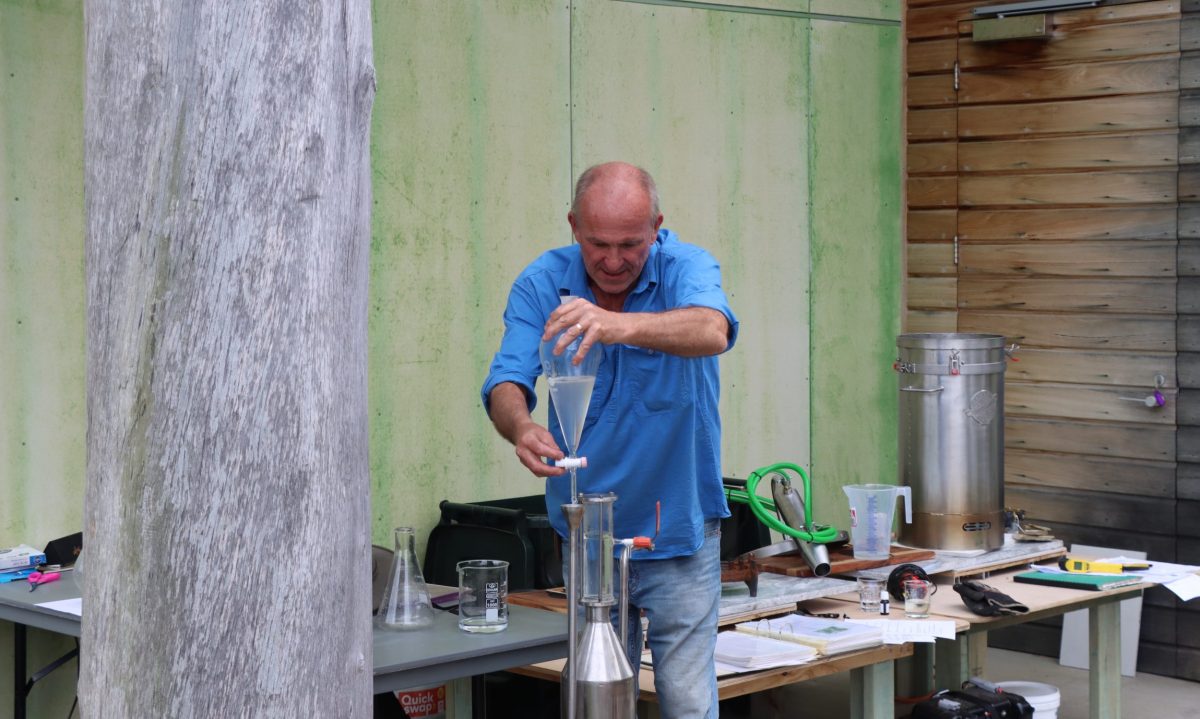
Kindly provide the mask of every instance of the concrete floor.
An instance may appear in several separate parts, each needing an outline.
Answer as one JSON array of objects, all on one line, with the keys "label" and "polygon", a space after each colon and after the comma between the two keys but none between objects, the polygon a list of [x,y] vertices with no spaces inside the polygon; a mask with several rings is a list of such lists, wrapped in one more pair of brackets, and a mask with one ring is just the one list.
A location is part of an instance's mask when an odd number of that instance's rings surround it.
[{"label": "concrete floor", "polygon": [[[747,700],[722,703],[721,713],[722,719],[744,717],[767,719],[804,716],[835,718],[849,716],[849,681],[846,673],[759,694]],[[1052,684],[1060,689],[1059,719],[1087,719],[1089,715],[1088,700],[1088,678],[1087,671],[1059,666],[1057,659],[992,648],[988,648],[985,678],[991,681],[1025,680]],[[1200,716],[1200,683],[1139,673],[1134,677],[1123,677],[1121,690],[1122,716],[1128,719],[1194,719]],[[911,708],[897,704],[897,717],[906,717]]]}]

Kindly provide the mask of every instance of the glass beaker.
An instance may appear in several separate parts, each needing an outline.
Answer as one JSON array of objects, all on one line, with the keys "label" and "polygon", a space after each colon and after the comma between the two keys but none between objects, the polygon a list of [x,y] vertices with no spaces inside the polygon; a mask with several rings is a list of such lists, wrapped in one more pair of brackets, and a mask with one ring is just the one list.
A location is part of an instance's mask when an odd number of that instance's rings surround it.
[{"label": "glass beaker", "polygon": [[905,497],[906,522],[912,524],[911,487],[879,484],[845,485],[843,489],[848,498],[851,521],[851,541],[854,559],[888,559],[890,555],[891,537],[896,495]]},{"label": "glass beaker", "polygon": [[419,629],[430,626],[433,621],[433,612],[428,591],[416,557],[414,530],[410,527],[397,527],[395,531],[395,553],[387,584],[384,589],[379,609],[374,621],[381,628],[399,630]]},{"label": "glass beaker", "polygon": [[609,604],[614,603],[613,588],[614,541],[613,536],[613,506],[617,496],[612,493],[584,494],[579,497],[583,508],[583,533],[584,541],[582,602]]},{"label": "glass beaker", "polygon": [[507,579],[508,562],[499,560],[464,560],[456,564],[459,580],[459,629],[472,633],[491,633],[504,630],[508,626]]}]

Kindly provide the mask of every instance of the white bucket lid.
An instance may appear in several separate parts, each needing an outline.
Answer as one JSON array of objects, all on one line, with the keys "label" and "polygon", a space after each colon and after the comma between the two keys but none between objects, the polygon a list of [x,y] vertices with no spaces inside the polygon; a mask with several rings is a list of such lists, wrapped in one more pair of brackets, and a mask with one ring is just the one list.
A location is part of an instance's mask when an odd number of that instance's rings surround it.
[{"label": "white bucket lid", "polygon": [[1005,681],[996,683],[996,686],[1008,692],[1022,696],[1032,705],[1036,708],[1056,708],[1060,700],[1060,693],[1057,687],[1043,683],[1024,681]]}]

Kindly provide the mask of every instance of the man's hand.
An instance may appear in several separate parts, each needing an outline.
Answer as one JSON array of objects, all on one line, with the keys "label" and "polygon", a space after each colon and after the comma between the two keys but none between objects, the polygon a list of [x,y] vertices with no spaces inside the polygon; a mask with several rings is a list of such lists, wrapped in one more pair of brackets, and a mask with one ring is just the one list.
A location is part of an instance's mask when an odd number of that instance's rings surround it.
[{"label": "man's hand", "polygon": [[556,444],[550,431],[533,421],[528,410],[525,392],[520,386],[510,382],[502,382],[492,389],[490,396],[490,414],[494,425],[499,433],[514,445],[517,457],[535,476],[544,477],[558,476],[566,473],[565,469],[546,464],[541,458],[546,457],[554,460],[563,458],[563,454]]},{"label": "man's hand", "polygon": [[562,459],[564,455],[557,446],[549,430],[530,420],[519,427],[516,431],[514,444],[517,457],[535,476],[542,477],[558,476],[566,473],[565,469],[546,464],[541,458],[546,457],[552,460]]},{"label": "man's hand", "polygon": [[546,341],[566,330],[555,346],[555,355],[561,354],[570,343],[581,337],[582,341],[573,361],[577,366],[594,344],[627,344],[685,357],[711,356],[723,352],[728,345],[729,323],[721,312],[705,307],[688,307],[653,313],[632,313],[607,311],[580,297],[553,310],[545,325],[542,341]]}]

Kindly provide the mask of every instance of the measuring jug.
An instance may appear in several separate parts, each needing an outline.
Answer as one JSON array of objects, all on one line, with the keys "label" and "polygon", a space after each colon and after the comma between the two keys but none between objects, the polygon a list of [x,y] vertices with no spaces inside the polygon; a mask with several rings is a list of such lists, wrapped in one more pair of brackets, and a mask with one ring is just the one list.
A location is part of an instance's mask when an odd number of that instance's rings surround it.
[{"label": "measuring jug", "polygon": [[842,486],[849,500],[851,541],[854,559],[888,559],[890,555],[891,535],[896,495],[902,495],[905,499],[905,522],[912,524],[912,506],[911,487],[876,484]]}]

